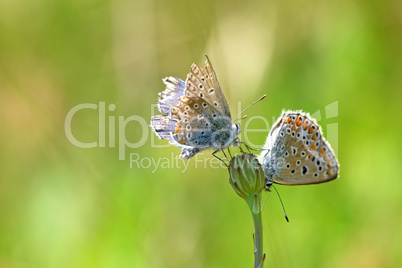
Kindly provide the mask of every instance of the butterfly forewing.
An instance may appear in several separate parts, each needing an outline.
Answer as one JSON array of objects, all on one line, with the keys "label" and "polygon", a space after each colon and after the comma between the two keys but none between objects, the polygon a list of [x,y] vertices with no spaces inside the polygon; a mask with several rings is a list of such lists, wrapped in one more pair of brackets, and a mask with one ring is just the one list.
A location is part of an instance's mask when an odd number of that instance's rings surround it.
[{"label": "butterfly forewing", "polygon": [[187,89],[190,93],[187,95],[189,96],[193,95],[201,98],[205,101],[209,103],[222,116],[229,117],[231,120],[231,114],[229,105],[225,96],[221,88],[216,74],[208,57],[206,58],[205,64],[205,68],[200,68],[195,62],[191,67],[191,73],[189,73],[187,77],[186,84]]}]

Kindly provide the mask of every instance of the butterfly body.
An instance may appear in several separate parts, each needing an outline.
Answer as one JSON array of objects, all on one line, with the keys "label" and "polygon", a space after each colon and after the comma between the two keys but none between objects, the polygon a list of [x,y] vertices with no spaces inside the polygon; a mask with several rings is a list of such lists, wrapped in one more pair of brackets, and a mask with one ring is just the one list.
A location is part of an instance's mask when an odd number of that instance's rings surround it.
[{"label": "butterfly body", "polygon": [[274,182],[279,184],[292,185],[299,185],[321,183],[336,179],[338,175],[339,165],[329,144],[324,138],[320,127],[314,119],[312,119],[308,113],[288,111],[283,113],[271,130],[268,137],[262,153],[258,159],[263,166],[267,180],[266,189]]},{"label": "butterfly body", "polygon": [[182,148],[181,158],[186,159],[190,158],[199,152],[206,149],[221,150],[236,143],[240,129],[239,125],[235,124],[232,119],[229,105],[223,93],[212,65],[207,57],[205,64],[205,68],[200,68],[197,64],[193,64],[185,82],[180,79],[172,77],[168,77],[163,80],[166,85],[166,89],[160,95],[158,109],[162,114],[153,116],[151,120],[151,126],[157,135],[162,139],[168,139],[171,144]]}]

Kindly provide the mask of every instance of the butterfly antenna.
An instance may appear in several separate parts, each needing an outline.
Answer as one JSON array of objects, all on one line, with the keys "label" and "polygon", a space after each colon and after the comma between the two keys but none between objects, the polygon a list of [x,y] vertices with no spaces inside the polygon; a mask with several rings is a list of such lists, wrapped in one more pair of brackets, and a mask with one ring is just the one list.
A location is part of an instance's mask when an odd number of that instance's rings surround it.
[{"label": "butterfly antenna", "polygon": [[258,102],[262,100],[266,97],[267,97],[267,94],[264,94],[264,95],[253,103],[251,104],[243,110],[237,115],[233,121],[234,121],[245,111]]},{"label": "butterfly antenna", "polygon": [[289,222],[289,220],[286,213],[285,208],[282,201],[278,191],[277,190],[274,185],[272,185],[278,196],[282,206],[286,221]]},{"label": "butterfly antenna", "polygon": [[232,121],[237,121],[242,120],[247,118],[247,115],[245,115],[241,118],[239,118]]},{"label": "butterfly antenna", "polygon": [[262,207],[261,210],[262,211],[265,206],[266,203],[270,192],[269,190],[268,193],[266,197]]}]

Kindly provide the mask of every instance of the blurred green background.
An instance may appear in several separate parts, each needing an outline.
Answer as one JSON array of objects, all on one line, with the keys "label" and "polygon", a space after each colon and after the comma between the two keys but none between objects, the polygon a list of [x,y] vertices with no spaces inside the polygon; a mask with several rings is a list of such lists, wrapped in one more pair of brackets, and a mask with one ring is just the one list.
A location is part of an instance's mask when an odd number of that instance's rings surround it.
[{"label": "blurred green background", "polygon": [[[306,186],[277,186],[285,205],[291,223],[285,223],[279,199],[272,193],[263,212],[266,267],[402,267],[401,127],[402,73],[402,5],[401,1],[211,1],[151,1],[103,0],[15,1],[0,1],[0,102],[1,144],[0,163],[0,267],[253,267],[252,221],[246,203],[235,195],[228,182],[228,172],[223,168],[212,168],[191,158],[188,169],[175,165],[154,170],[150,160],[175,158],[181,150],[174,147],[154,148],[168,143],[157,139],[148,126],[150,117],[156,110],[157,94],[165,88],[160,78],[171,75],[185,79],[193,61],[203,65],[205,53],[209,55],[234,114],[240,101],[243,108],[266,93],[269,97],[246,112],[250,118],[242,122],[242,127],[259,128],[264,131],[250,133],[248,143],[262,146],[269,131],[261,120],[251,120],[255,115],[265,116],[271,125],[284,109],[302,109],[321,117],[320,124],[336,152],[341,165],[340,178],[327,184]],[[83,142],[99,142],[99,104],[106,104],[106,146],[87,149],[76,147],[66,137],[64,124],[67,113],[75,106],[86,103],[97,105],[98,109],[84,109],[74,115],[71,127],[74,137]],[[123,160],[119,160],[119,134],[140,148],[126,148]],[[118,121],[134,115],[144,119],[128,122],[123,133]],[[132,152],[140,157],[142,166],[130,165],[129,157]],[[197,158],[212,161],[208,152]],[[114,148],[108,141],[116,136]],[[107,109],[113,103],[116,109]]]}]

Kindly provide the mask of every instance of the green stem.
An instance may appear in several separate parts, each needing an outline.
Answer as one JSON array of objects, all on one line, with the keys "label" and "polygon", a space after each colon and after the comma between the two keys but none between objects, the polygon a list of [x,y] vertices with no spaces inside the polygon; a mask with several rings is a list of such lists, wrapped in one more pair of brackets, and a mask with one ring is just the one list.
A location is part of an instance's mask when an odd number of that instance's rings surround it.
[{"label": "green stem", "polygon": [[263,267],[263,263],[265,259],[265,255],[263,252],[263,229],[261,211],[261,197],[256,194],[254,196],[254,200],[251,202],[247,202],[249,206],[252,215],[254,226],[254,247],[255,261],[254,268],[261,268]]},{"label": "green stem", "polygon": [[261,266],[259,266],[261,263],[263,255],[263,238],[261,213],[255,214],[253,212],[253,219],[255,232],[254,233],[255,253],[254,251],[255,257],[255,268],[259,267],[261,268]]}]

